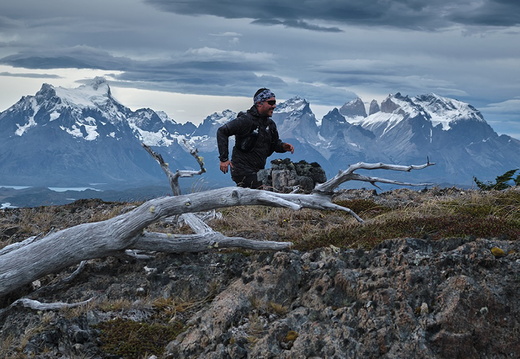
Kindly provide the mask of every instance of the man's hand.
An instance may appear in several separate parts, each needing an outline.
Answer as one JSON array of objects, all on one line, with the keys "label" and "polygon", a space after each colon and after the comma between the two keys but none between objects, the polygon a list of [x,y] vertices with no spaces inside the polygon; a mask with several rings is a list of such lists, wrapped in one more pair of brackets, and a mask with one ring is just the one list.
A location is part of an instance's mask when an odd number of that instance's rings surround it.
[{"label": "man's hand", "polygon": [[228,167],[230,166],[233,167],[233,166],[230,160],[224,162],[220,162],[220,169],[225,175],[228,171]]},{"label": "man's hand", "polygon": [[294,146],[288,143],[283,143],[282,145],[283,149],[287,152],[290,151],[293,155],[294,151]]}]

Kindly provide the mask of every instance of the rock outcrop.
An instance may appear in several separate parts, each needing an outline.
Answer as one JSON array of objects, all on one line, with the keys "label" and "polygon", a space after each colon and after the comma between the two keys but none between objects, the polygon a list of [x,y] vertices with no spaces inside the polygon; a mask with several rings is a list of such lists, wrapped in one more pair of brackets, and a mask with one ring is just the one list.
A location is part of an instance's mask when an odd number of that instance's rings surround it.
[{"label": "rock outcrop", "polygon": [[[43,302],[84,300],[94,296],[98,302],[113,303],[105,309],[87,307],[79,312],[63,311],[44,312],[15,307],[1,312],[0,335],[5,351],[10,342],[24,355],[42,358],[74,357],[81,354],[91,358],[105,358],[98,325],[116,318],[141,322],[153,322],[158,310],[150,304],[150,299],[189,298],[195,310],[172,312],[170,321],[187,322],[186,330],[169,343],[161,357],[168,358],[452,358],[512,358],[520,355],[520,279],[520,245],[516,242],[487,239],[448,239],[437,241],[409,238],[387,240],[371,251],[324,248],[307,252],[292,251],[247,255],[236,252],[211,253],[192,255],[161,255],[146,261],[125,261],[118,259],[90,262],[85,272],[72,283],[52,286],[36,292],[38,300]],[[22,347],[13,337],[26,342]],[[117,306],[118,300],[129,304]]]},{"label": "rock outcrop", "polygon": [[[174,358],[458,358],[483,358],[516,357],[520,352],[520,325],[518,291],[520,287],[518,276],[520,257],[517,243],[483,240],[450,239],[434,242],[418,239],[388,240],[371,252],[325,249],[303,254],[295,252],[277,253],[260,261],[253,261],[240,276],[216,297],[210,305],[190,319],[191,327],[167,347]],[[490,249],[497,246],[512,254],[499,258],[495,257]]]}]

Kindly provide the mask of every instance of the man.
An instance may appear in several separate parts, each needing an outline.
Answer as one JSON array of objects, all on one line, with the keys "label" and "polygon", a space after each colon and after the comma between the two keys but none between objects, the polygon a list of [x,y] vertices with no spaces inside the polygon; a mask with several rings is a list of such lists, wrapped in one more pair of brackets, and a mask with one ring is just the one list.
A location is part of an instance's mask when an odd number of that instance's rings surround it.
[{"label": "man", "polygon": [[[260,88],[253,97],[254,105],[246,112],[240,112],[236,118],[220,127],[217,131],[217,140],[220,163],[220,170],[226,174],[231,167],[231,177],[240,187],[258,188],[262,187],[262,182],[258,180],[257,175],[258,171],[264,168],[268,157],[274,152],[283,153],[289,151],[294,154],[294,146],[281,141],[275,124],[271,117],[276,106],[275,94],[266,88]],[[235,135],[235,144],[233,148],[231,161],[229,160],[228,141],[229,137]]]}]

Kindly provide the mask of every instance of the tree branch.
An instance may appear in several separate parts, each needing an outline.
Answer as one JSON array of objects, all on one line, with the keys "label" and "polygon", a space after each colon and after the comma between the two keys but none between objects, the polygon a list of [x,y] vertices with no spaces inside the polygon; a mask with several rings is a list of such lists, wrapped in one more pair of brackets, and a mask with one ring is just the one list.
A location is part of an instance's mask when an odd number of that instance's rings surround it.
[{"label": "tree branch", "polygon": [[382,183],[411,186],[424,186],[433,185],[430,183],[418,183],[416,184],[396,181],[374,177],[368,177],[353,173],[357,170],[362,169],[371,170],[380,169],[409,172],[412,170],[419,170],[436,164],[432,163],[427,158],[427,163],[420,165],[410,165],[406,166],[402,165],[396,165],[380,163],[368,163],[360,162],[354,165],[350,165],[348,169],[341,171],[333,178],[323,183],[317,185],[312,192],[330,193],[342,183],[352,180],[356,180],[368,182],[373,184],[377,182]]},{"label": "tree branch", "polygon": [[21,298],[12,303],[10,307],[19,306],[26,307],[35,310],[58,310],[68,308],[72,308],[84,305],[90,302],[93,298],[88,299],[88,300],[76,303],[72,303],[72,304],[60,302],[48,303],[43,303],[36,300],[25,298]]},{"label": "tree branch", "polygon": [[281,250],[289,248],[293,244],[290,242],[261,241],[242,238],[243,237],[227,237],[216,231],[212,231],[202,234],[193,234],[183,235],[145,232],[136,242],[133,246],[134,249],[149,250],[172,253],[200,252],[217,249],[228,248],[239,248],[255,250]]}]

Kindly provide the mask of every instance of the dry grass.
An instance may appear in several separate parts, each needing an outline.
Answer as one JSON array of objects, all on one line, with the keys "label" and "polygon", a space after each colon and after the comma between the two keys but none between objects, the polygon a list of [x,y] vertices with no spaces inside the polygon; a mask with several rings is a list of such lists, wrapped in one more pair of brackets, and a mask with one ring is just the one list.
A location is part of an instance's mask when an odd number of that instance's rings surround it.
[{"label": "dry grass", "polygon": [[414,190],[399,191],[390,205],[377,196],[372,198],[341,200],[335,202],[354,211],[364,219],[366,223],[359,223],[346,213],[338,212],[308,210],[294,211],[278,208],[254,207],[242,207],[223,210],[223,219],[212,222],[213,228],[230,236],[240,236],[262,240],[292,241],[296,249],[305,250],[331,245],[342,248],[360,248],[369,249],[386,239],[404,237],[438,239],[446,237],[488,237],[515,240],[520,239],[520,189],[513,189],[506,191],[469,191],[463,194],[435,196],[427,193],[420,194],[420,199],[412,197],[413,201],[397,198],[407,192],[408,197],[419,195]]},{"label": "dry grass", "polygon": [[44,235],[52,231],[56,231],[84,223],[96,222],[106,220],[116,216],[136,207],[138,203],[128,203],[106,202],[96,199],[82,199],[67,205],[59,206],[45,206],[29,208],[24,208],[6,209],[0,210],[0,249],[7,245],[21,241],[35,235]]},{"label": "dry grass", "polygon": [[[362,196],[355,192],[353,196],[340,196],[333,201],[353,210],[366,221],[362,225],[347,213],[336,211],[322,211],[306,209],[295,211],[289,209],[258,206],[237,207],[222,209],[223,218],[211,221],[212,228],[229,236],[239,236],[252,239],[293,242],[296,249],[305,250],[331,245],[342,248],[371,248],[386,238],[411,237],[436,239],[444,237],[495,237],[513,240],[520,238],[520,189],[516,187],[505,191],[451,191],[431,190],[424,193],[407,189],[401,189],[375,196],[368,190]],[[139,204],[117,203],[108,203],[97,200],[81,200],[65,206],[27,208],[5,211],[12,216],[0,216],[0,248],[15,241],[19,241],[34,235],[64,228],[81,223],[105,220],[133,208]],[[185,226],[178,228],[172,223],[158,223],[151,230],[175,233],[186,233],[190,230]]]}]

